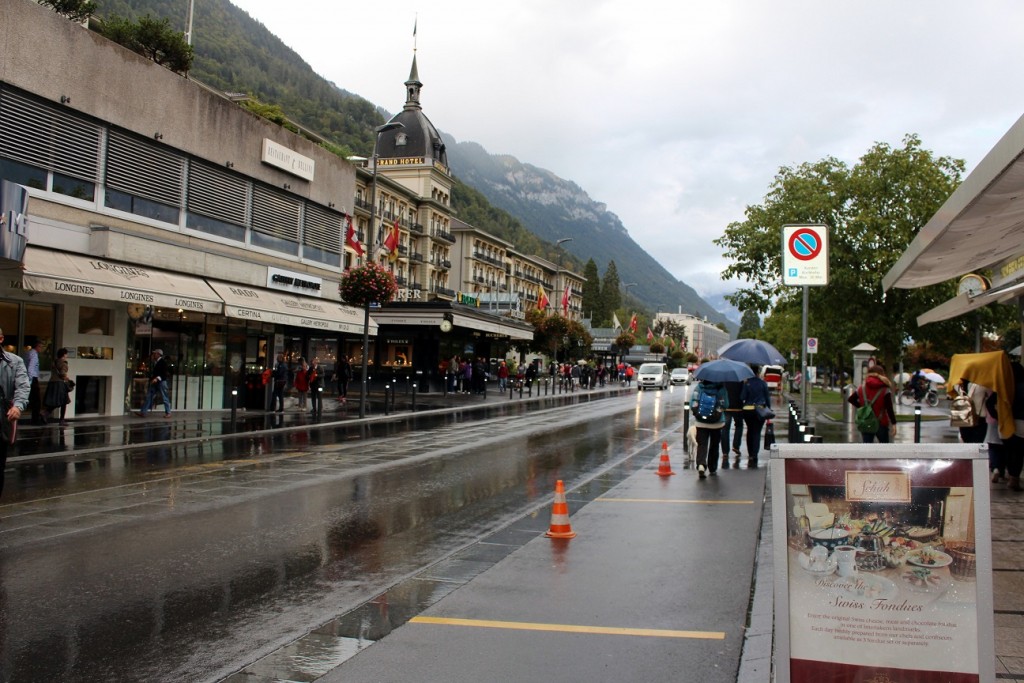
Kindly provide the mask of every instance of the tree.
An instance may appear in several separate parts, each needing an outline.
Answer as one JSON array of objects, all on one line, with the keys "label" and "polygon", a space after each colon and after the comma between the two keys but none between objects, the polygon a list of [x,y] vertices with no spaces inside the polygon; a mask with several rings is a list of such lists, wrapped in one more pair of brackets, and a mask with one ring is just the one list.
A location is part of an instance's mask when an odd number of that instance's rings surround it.
[{"label": "tree", "polygon": [[688,342],[685,327],[680,323],[671,319],[665,318],[659,318],[654,321],[652,330],[658,337],[671,339],[685,347]]},{"label": "tree", "polygon": [[930,331],[916,326],[916,316],[953,296],[953,283],[912,290],[892,290],[882,296],[881,279],[959,183],[964,170],[964,161],[935,156],[923,148],[917,135],[907,135],[897,150],[878,142],[851,168],[834,158],[782,168],[776,176],[762,205],[747,206],[744,221],[731,223],[715,243],[724,248],[726,257],[732,260],[722,278],[743,278],[749,285],[726,298],[741,310],[769,311],[779,303],[799,303],[802,288],[782,286],[780,235],[783,225],[801,223],[825,224],[829,228],[830,282],[826,287],[809,287],[810,333],[819,338],[819,347],[832,349],[844,360],[850,347],[865,341],[878,347],[884,360],[891,366],[910,337],[927,338]]},{"label": "tree", "polygon": [[757,311],[748,309],[742,312],[740,327],[738,333],[738,338],[750,338],[757,339],[761,330],[761,325],[760,318]]},{"label": "tree", "polygon": [[[621,285],[616,266],[615,261],[611,260],[607,265],[600,289],[603,300],[602,310],[607,312],[609,325],[612,313],[618,310],[622,304],[622,297],[620,289]],[[624,325],[628,324],[628,321],[620,318],[620,322]]]},{"label": "tree", "polygon": [[591,257],[587,262],[583,270],[584,280],[581,293],[584,316],[589,312],[591,316],[591,327],[605,327],[610,325],[610,316],[604,308],[604,302],[601,296],[601,285],[597,265]]},{"label": "tree", "polygon": [[103,22],[102,32],[105,37],[178,73],[187,73],[191,67],[194,57],[193,47],[186,42],[183,34],[172,29],[168,19],[155,19],[147,14],[136,22],[115,14]]},{"label": "tree", "polygon": [[555,314],[547,315],[543,312],[534,310],[526,313],[527,321],[534,325],[534,339],[529,348],[536,352],[548,354],[557,359],[581,358],[589,353],[593,339],[580,322]]},{"label": "tree", "polygon": [[78,23],[82,23],[90,19],[97,9],[96,3],[91,0],[39,0],[39,4],[50,7],[56,13],[70,20]]}]

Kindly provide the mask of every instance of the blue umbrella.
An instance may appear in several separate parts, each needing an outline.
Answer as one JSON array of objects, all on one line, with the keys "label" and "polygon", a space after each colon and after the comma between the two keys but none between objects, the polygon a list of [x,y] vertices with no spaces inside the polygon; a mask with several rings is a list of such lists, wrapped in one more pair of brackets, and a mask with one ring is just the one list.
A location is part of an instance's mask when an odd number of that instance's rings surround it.
[{"label": "blue umbrella", "polygon": [[695,379],[716,382],[740,382],[755,375],[749,366],[740,362],[728,359],[718,359],[700,365],[694,374]]},{"label": "blue umbrella", "polygon": [[766,341],[755,339],[738,339],[728,343],[718,349],[719,357],[762,366],[767,365],[785,365],[786,359],[775,347]]}]

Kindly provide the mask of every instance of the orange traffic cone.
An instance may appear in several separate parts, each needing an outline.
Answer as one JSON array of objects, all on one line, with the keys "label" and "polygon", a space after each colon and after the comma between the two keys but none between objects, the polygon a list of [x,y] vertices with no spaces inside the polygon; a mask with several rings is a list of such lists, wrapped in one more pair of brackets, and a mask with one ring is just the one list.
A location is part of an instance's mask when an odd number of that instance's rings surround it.
[{"label": "orange traffic cone", "polygon": [[575,538],[576,534],[572,529],[569,521],[568,508],[566,500],[563,481],[559,479],[556,483],[554,501],[552,509],[551,523],[549,530],[545,535],[550,538],[567,539]]},{"label": "orange traffic cone", "polygon": [[659,465],[657,472],[658,476],[666,477],[676,474],[671,469],[671,467],[668,452],[668,446],[667,442],[663,442]]}]

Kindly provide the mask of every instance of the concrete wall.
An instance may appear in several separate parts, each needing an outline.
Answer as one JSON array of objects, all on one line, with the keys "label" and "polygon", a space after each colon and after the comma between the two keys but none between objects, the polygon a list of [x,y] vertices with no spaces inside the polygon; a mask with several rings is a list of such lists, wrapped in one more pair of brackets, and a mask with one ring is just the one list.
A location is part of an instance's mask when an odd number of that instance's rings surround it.
[{"label": "concrete wall", "polygon": [[[0,80],[59,103],[62,96],[71,99],[65,106],[132,131],[151,139],[159,132],[162,143],[221,166],[231,161],[236,171],[279,187],[289,183],[291,192],[325,205],[332,201],[336,207],[352,214],[356,172],[350,164],[315,144],[246,111],[224,97],[102,37],[29,0],[0,0]],[[260,162],[262,138],[266,137],[316,161],[314,182],[309,182]]]}]

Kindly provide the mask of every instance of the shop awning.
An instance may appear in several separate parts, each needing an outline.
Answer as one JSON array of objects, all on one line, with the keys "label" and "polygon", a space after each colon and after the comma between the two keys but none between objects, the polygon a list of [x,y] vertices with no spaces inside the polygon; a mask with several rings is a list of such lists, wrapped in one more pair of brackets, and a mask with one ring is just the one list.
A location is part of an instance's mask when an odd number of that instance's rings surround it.
[{"label": "shop awning", "polygon": [[1024,241],[1024,117],[1021,117],[969,175],[921,230],[898,261],[883,278],[883,290],[898,288],[911,289],[936,284],[967,273],[985,270],[1014,256]]},{"label": "shop awning", "polygon": [[453,317],[454,325],[476,330],[507,336],[511,339],[532,340],[534,336],[533,326],[526,329],[517,325],[503,322],[500,318],[489,320],[482,317],[469,316],[456,313]]},{"label": "shop awning", "polygon": [[131,264],[121,263],[84,255],[40,249],[29,246],[25,254],[23,267],[20,271],[23,289],[29,291],[104,300],[217,314],[222,312],[222,301],[203,279]]},{"label": "shop awning", "polygon": [[[209,284],[224,302],[224,313],[229,317],[353,334],[363,334],[364,311],[359,309],[328,300],[298,296],[285,292],[209,280]],[[369,334],[376,334],[377,324],[372,315],[369,322]]]},{"label": "shop awning", "polygon": [[961,294],[918,316],[917,321],[918,326],[949,319],[969,312],[995,302],[1005,302],[1024,293],[1024,282],[1018,282],[1010,286],[985,291],[973,296],[966,294]]}]

